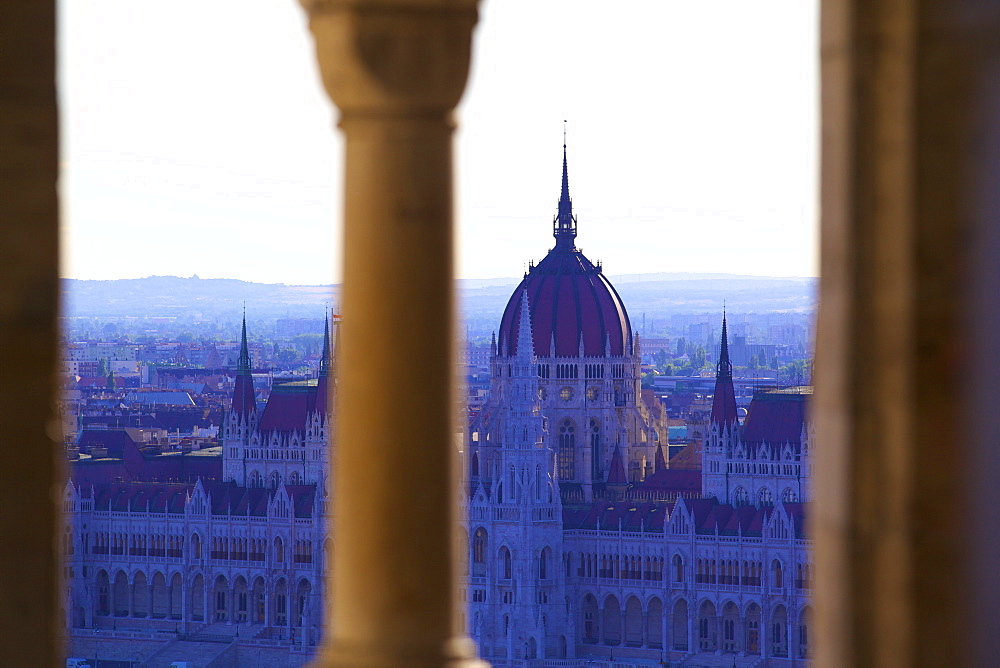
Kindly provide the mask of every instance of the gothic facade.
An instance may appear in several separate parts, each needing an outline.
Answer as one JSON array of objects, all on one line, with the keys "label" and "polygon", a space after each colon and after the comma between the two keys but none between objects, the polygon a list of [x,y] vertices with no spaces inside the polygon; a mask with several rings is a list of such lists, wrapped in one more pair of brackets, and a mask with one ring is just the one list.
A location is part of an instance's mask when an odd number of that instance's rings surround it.
[{"label": "gothic facade", "polygon": [[725,317],[711,421],[701,451],[703,471],[670,470],[666,464],[667,427],[653,397],[641,392],[638,336],[632,331],[625,306],[606,276],[576,248],[577,220],[572,210],[564,145],[562,190],[553,226],[555,244],[543,260],[530,268],[510,299],[491,348],[491,396],[470,426],[465,449],[468,475],[466,505],[468,629],[484,657],[497,664],[576,665],[595,658],[614,658],[639,664],[672,661],[702,664],[723,653],[728,665],[799,665],[810,656],[812,566],[807,528],[812,430],[806,411],[810,390],[799,388],[757,393],[742,424],[737,417]]},{"label": "gothic facade", "polygon": [[331,357],[328,327],[319,379],[275,385],[260,411],[256,401],[244,321],[234,394],[220,434],[221,457],[203,457],[195,473],[181,480],[185,467],[176,465],[176,460],[192,456],[174,453],[150,457],[123,451],[121,463],[82,462],[75,465],[64,490],[65,532],[63,539],[66,574],[66,611],[68,627],[110,633],[106,644],[112,643],[119,628],[184,634],[209,631],[263,647],[282,646],[307,654],[314,650],[322,624],[322,593],[326,576],[325,549],[330,538],[327,517],[330,416],[327,397]]}]

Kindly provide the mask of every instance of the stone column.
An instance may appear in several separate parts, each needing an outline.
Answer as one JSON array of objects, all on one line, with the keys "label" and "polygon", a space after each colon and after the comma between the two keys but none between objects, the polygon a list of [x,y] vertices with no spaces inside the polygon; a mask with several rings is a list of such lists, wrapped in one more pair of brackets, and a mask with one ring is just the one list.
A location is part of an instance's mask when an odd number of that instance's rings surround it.
[{"label": "stone column", "polygon": [[57,536],[58,500],[65,484],[53,443],[62,438],[55,418],[58,290],[58,127],[56,93],[55,4],[52,0],[10,0],[0,3],[0,88],[0,237],[3,259],[0,263],[0,365],[6,377],[19,380],[0,384],[0,430],[5,440],[19,445],[5,454],[4,478],[0,490],[0,535],[7,537],[0,558],[4,595],[0,605],[0,654],[7,665],[56,665],[63,657],[61,621],[59,617],[58,562],[53,536]]},{"label": "stone column", "polygon": [[188,619],[189,615],[188,610],[188,600],[192,595],[190,588],[190,584],[182,575],[181,588],[181,617],[180,628],[181,632],[186,633],[188,630]]},{"label": "stone column", "polygon": [[[458,630],[456,587],[458,555],[455,539],[457,479],[453,257],[452,115],[465,87],[477,10],[475,0],[302,0],[315,41],[324,86],[341,113],[340,124],[346,139],[343,321],[339,339],[335,490],[336,531],[330,613],[321,664],[333,666],[464,666],[474,655],[474,645]],[[384,420],[385,378],[392,376],[405,387],[420,388],[394,403],[394,420]],[[400,425],[410,438],[400,439]]]},{"label": "stone column", "polygon": [[[888,666],[993,665],[1000,651],[994,611],[1000,591],[996,526],[1000,513],[996,445],[1000,434],[997,332],[1000,313],[997,300],[1000,203],[996,181],[1000,166],[1000,5],[982,0],[826,0],[822,12],[822,274],[816,364],[816,497],[813,522],[816,540],[817,666]],[[938,436],[952,424],[960,431],[946,457],[941,456]]]},{"label": "stone column", "polygon": [[671,651],[673,644],[672,632],[673,634],[673,601],[665,596],[663,612],[661,616],[661,628],[662,650]]},{"label": "stone column", "polygon": [[203,587],[203,596],[204,600],[203,615],[203,622],[206,624],[210,624],[215,622],[214,598],[214,584],[210,587],[208,582],[205,580]]}]

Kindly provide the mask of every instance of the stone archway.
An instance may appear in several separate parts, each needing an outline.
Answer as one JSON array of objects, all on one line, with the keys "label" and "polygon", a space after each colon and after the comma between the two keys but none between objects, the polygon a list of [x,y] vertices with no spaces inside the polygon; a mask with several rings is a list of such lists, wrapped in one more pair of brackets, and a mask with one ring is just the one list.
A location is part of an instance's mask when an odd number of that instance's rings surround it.
[{"label": "stone archway", "polygon": [[736,652],[742,650],[739,631],[740,623],[739,610],[735,603],[728,601],[723,605],[722,612],[722,650],[726,652]]},{"label": "stone archway", "polygon": [[631,596],[626,600],[624,625],[625,629],[625,645],[629,647],[641,647],[643,643],[643,620],[642,607],[637,597]]},{"label": "stone archway", "polygon": [[663,604],[659,598],[653,597],[647,605],[646,626],[646,638],[647,646],[653,649],[663,649]]},{"label": "stone archway", "polygon": [[672,647],[676,650],[689,651],[688,627],[689,607],[686,599],[679,599],[674,604],[671,618]]},{"label": "stone archway", "polygon": [[705,600],[699,608],[698,617],[698,648],[702,651],[716,651],[718,648],[718,638],[716,608],[712,602]]},{"label": "stone archway", "polygon": [[262,577],[258,577],[253,581],[251,597],[252,598],[251,609],[251,623],[256,624],[266,624],[266,590],[264,581]]},{"label": "stone archway", "polygon": [[157,571],[153,574],[152,581],[152,599],[150,602],[150,617],[157,619],[166,619],[169,614],[169,602],[166,579],[162,572]]},{"label": "stone archway", "polygon": [[622,638],[622,619],[621,608],[618,600],[614,595],[610,595],[605,599],[602,614],[602,639],[603,644],[614,646],[621,644]]},{"label": "stone archway", "polygon": [[205,584],[203,575],[199,573],[195,575],[190,588],[190,618],[194,621],[208,621],[205,606]]},{"label": "stone archway", "polygon": [[147,617],[150,613],[150,590],[148,585],[148,581],[144,572],[138,570],[133,577],[132,594],[133,599],[132,612],[132,617]]},{"label": "stone archway", "polygon": [[744,619],[744,651],[748,654],[761,654],[761,607],[752,601],[746,608]]},{"label": "stone archway", "polygon": [[213,583],[211,599],[210,598],[211,612],[211,619],[214,621],[227,621],[231,619],[230,615],[231,613],[229,601],[229,588],[228,581],[225,576],[219,575]]},{"label": "stone archway", "polygon": [[111,614],[111,586],[109,577],[107,571],[102,569],[97,573],[96,582],[96,591],[97,595],[95,599],[95,614],[101,616],[106,616]]}]

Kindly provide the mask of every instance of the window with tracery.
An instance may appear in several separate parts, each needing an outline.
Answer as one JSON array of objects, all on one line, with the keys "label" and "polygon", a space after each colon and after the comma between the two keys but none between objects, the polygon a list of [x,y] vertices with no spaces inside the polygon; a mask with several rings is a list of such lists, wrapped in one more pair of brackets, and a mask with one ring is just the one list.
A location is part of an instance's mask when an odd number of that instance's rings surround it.
[{"label": "window with tracery", "polygon": [[559,426],[558,445],[559,476],[560,480],[573,480],[575,477],[575,427],[572,421],[567,418],[562,421]]}]

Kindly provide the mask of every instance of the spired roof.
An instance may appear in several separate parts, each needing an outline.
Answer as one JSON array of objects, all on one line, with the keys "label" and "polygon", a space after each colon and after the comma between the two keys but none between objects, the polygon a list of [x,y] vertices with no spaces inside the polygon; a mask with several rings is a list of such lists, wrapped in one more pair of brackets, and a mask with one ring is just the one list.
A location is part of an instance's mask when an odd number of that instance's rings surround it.
[{"label": "spired roof", "polygon": [[534,353],[538,356],[576,357],[582,355],[589,357],[633,355],[633,340],[629,319],[622,300],[599,266],[595,266],[575,245],[577,229],[568,188],[568,172],[564,145],[562,191],[553,225],[556,243],[543,260],[530,268],[508,302],[501,321],[498,351],[499,356],[513,357],[517,352],[521,303],[524,293],[528,296]]},{"label": "spired roof", "polygon": [[737,408],[732,373],[732,366],[729,355],[726,318],[724,313],[723,320],[720,355],[717,367],[717,372],[711,418],[711,423],[728,426],[737,421]]},{"label": "spired roof", "polygon": [[251,364],[248,350],[245,313],[244,313],[242,325],[240,353],[237,364],[237,371],[232,402],[232,411],[241,416],[246,416],[256,410],[255,394],[251,371]]}]

